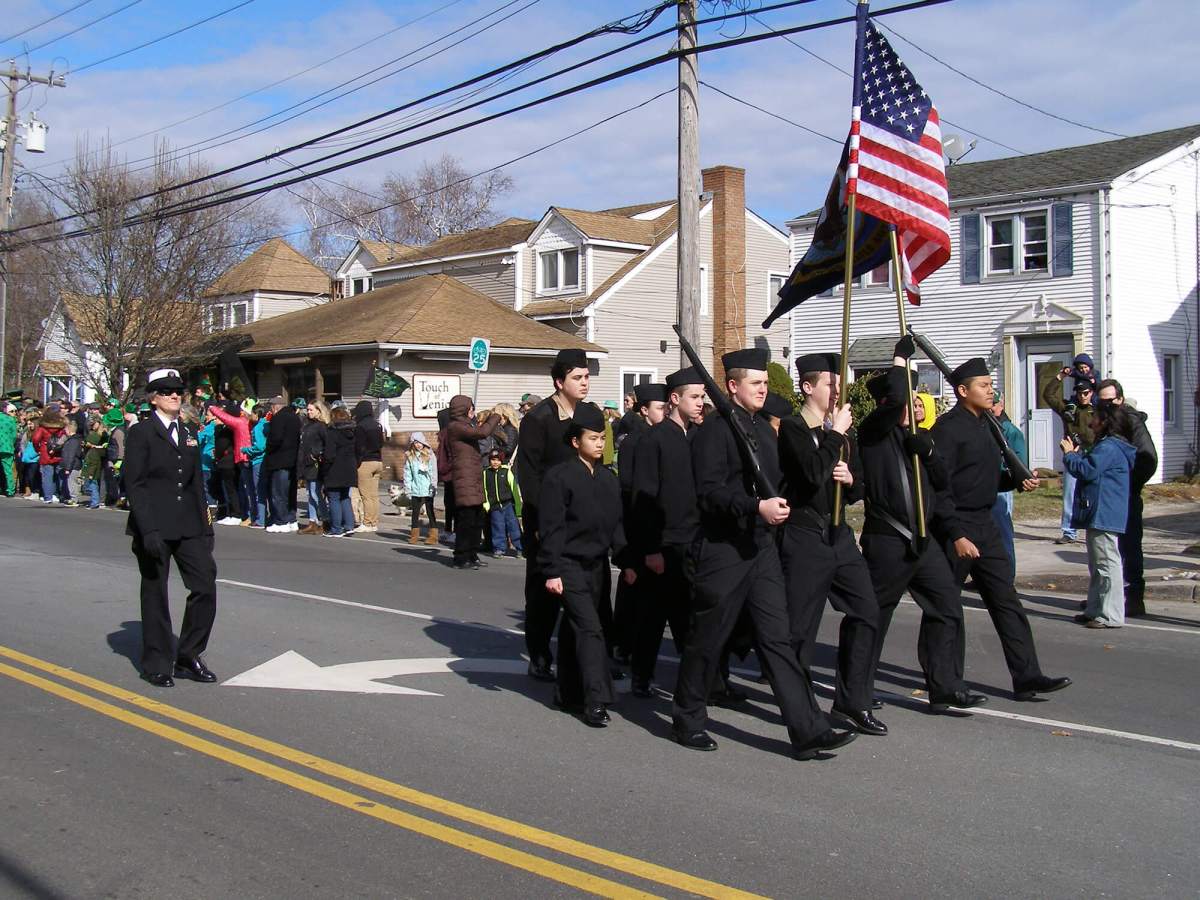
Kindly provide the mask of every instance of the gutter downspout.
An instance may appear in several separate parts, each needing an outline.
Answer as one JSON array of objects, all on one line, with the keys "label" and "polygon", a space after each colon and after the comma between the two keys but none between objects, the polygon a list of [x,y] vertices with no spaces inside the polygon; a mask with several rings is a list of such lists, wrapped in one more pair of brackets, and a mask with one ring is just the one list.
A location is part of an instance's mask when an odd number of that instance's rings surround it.
[{"label": "gutter downspout", "polygon": [[1102,363],[1102,374],[1106,377],[1112,377],[1113,362],[1109,338],[1112,326],[1112,272],[1111,243],[1110,188],[1105,186],[1098,193],[1098,208],[1100,220],[1098,231],[1100,264],[1099,271],[1097,325],[1097,351]]}]

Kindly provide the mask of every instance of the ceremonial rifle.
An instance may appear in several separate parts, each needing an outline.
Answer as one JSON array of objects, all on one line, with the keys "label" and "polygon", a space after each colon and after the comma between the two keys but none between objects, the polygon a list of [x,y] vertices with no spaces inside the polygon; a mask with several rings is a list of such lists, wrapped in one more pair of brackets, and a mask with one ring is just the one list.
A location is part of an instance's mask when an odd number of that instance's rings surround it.
[{"label": "ceremonial rifle", "polygon": [[682,349],[690,362],[701,376],[710,400],[717,412],[725,418],[730,424],[732,432],[746,462],[752,470],[760,499],[775,498],[781,495],[769,476],[764,472],[758,453],[758,443],[756,438],[745,430],[743,423],[734,414],[734,405],[725,392],[717,385],[693,346],[683,335],[680,327],[677,323],[673,328],[679,336]]},{"label": "ceremonial rifle", "polygon": [[[998,420],[989,410],[982,413],[992,435],[999,446],[1007,468],[1016,482],[1016,490],[1023,490],[1022,483],[1035,477],[1019,456],[1009,445],[1004,435]],[[914,331],[910,326],[908,331],[916,344],[949,381],[952,376],[952,371],[944,358],[933,343],[925,336]]]}]

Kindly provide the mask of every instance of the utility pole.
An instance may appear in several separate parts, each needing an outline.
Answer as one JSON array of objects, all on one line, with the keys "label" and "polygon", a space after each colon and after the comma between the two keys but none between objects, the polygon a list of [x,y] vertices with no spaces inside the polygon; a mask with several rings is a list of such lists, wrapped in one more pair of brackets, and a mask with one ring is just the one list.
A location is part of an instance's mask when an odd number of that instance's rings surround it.
[{"label": "utility pole", "polygon": [[[65,87],[64,76],[40,76],[18,71],[15,60],[10,60],[6,75],[7,103],[2,132],[4,142],[2,160],[0,164],[0,395],[6,389],[6,352],[7,330],[6,324],[8,267],[7,260],[8,231],[12,216],[14,184],[15,153],[18,136],[17,97],[21,83],[40,84],[50,87]],[[35,119],[26,124],[27,132],[27,148],[34,152],[44,152],[44,126]],[[34,133],[34,128],[38,129],[38,149],[34,150],[29,144],[28,135]]]},{"label": "utility pole", "polygon": [[[698,234],[700,179],[698,93],[698,54],[691,52],[697,45],[696,26],[697,0],[679,0],[678,9],[678,102],[678,263],[677,279],[678,299],[678,319],[682,334],[694,347],[702,347],[699,332],[699,249]],[[680,366],[689,365],[686,355],[680,350]]]}]

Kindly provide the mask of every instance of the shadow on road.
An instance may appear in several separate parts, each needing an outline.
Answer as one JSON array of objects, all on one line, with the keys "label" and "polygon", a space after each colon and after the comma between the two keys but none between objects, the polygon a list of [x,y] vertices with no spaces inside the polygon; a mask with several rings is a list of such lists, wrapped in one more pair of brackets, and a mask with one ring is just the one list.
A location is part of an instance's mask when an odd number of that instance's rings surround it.
[{"label": "shadow on road", "polygon": [[142,626],[140,621],[128,621],[121,623],[121,629],[107,634],[107,641],[113,653],[126,657],[130,662],[134,669],[140,673],[140,663],[142,647]]},{"label": "shadow on road", "polygon": [[67,895],[59,892],[46,883],[36,874],[28,869],[20,862],[9,857],[4,851],[0,849],[0,885],[7,883],[11,888],[14,895],[42,900],[66,900]]}]

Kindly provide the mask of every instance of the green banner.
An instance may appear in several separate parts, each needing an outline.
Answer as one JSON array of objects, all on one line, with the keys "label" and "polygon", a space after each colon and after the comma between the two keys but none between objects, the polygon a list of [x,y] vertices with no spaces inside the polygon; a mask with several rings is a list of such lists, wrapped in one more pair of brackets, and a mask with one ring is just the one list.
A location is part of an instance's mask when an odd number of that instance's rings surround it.
[{"label": "green banner", "polygon": [[401,396],[410,386],[408,382],[400,376],[374,365],[372,374],[363,392],[365,396],[381,398],[392,398]]}]

